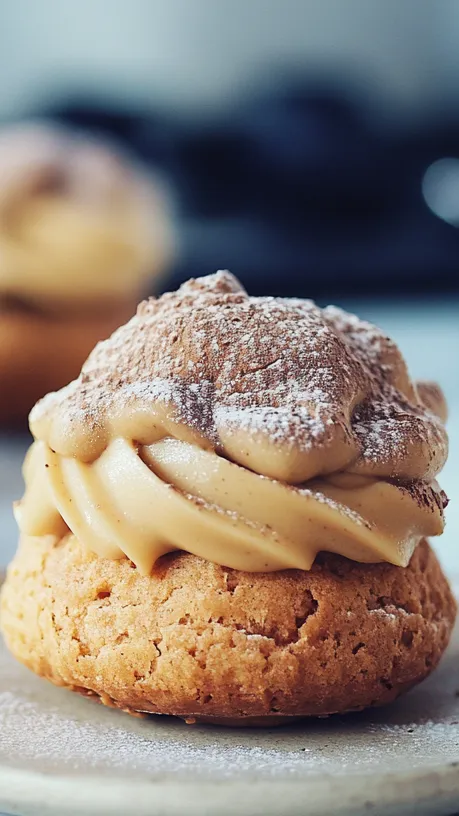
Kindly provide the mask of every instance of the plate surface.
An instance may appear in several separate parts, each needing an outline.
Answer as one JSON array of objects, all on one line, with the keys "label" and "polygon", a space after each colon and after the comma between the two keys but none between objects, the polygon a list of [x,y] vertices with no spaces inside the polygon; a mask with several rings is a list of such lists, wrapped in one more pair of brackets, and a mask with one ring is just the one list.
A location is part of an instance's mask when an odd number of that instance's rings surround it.
[{"label": "plate surface", "polygon": [[287,728],[234,730],[188,725],[172,718],[152,717],[141,721],[46,683],[15,662],[0,642],[0,810],[21,816],[153,816],[198,815],[282,816],[338,814],[352,816],[369,813],[390,816],[452,814],[459,809],[459,627],[453,642],[438,671],[427,681],[390,707],[359,714],[313,721]]}]

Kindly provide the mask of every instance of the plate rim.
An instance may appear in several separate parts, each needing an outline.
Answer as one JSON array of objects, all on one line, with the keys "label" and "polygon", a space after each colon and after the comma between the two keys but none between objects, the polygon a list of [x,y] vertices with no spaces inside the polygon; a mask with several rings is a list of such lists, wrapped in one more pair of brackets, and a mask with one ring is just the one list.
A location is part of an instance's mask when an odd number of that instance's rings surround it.
[{"label": "plate rim", "polygon": [[327,816],[331,813],[356,815],[377,808],[377,813],[403,816],[405,806],[411,814],[414,803],[418,814],[446,814],[459,807],[459,749],[458,760],[412,771],[389,771],[376,776],[370,772],[336,775],[324,773],[293,779],[200,780],[198,787],[194,781],[181,780],[179,785],[171,773],[162,778],[140,780],[131,776],[120,780],[111,775],[89,777],[83,774],[51,774],[0,766],[0,807],[16,816],[30,816],[40,808],[40,816],[107,816],[125,816],[133,804],[133,792],[135,792],[135,816],[153,816],[159,814],[182,816],[185,803],[188,816],[200,816],[204,813],[217,813],[221,816],[231,816],[236,813],[279,816],[279,798],[283,803],[283,816]]}]

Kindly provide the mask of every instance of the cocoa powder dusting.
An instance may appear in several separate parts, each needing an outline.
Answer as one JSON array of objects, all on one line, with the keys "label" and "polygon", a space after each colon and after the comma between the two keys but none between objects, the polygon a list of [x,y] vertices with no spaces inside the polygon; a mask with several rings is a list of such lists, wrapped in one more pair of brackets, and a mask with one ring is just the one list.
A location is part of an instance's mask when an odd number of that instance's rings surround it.
[{"label": "cocoa powder dusting", "polygon": [[177,421],[194,430],[218,451],[223,452],[222,436],[243,432],[262,438],[269,444],[306,454],[310,451],[332,450],[338,438],[345,453],[341,469],[386,478],[430,481],[441,468],[447,453],[447,437],[442,423],[436,415],[431,391],[429,405],[424,405],[396,345],[377,328],[332,306],[322,310],[309,300],[250,297],[230,272],[219,273],[185,283],[178,291],[141,302],[134,318],[93,350],[76,382],[39,402],[31,414],[31,426],[37,437],[53,439],[55,447],[71,453],[68,440],[90,434],[103,446],[109,417],[133,404],[146,410],[159,403],[169,406]]}]

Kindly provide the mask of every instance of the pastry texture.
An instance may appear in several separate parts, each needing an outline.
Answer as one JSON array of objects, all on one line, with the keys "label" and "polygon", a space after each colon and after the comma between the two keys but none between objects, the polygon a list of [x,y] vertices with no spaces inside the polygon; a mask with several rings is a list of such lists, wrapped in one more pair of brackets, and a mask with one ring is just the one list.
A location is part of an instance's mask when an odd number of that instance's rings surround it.
[{"label": "pastry texture", "polygon": [[243,725],[262,717],[264,724],[275,724],[281,717],[320,716],[388,703],[434,670],[447,644],[455,616],[455,602],[435,556],[425,540],[417,548],[406,570],[389,564],[362,565],[334,555],[321,554],[310,571],[288,571],[260,574],[233,571],[184,553],[163,556],[148,577],[140,575],[128,559],[110,560],[91,555],[71,534],[59,540],[52,537],[24,538],[9,571],[2,597],[1,622],[7,644],[14,655],[37,674],[79,692],[98,696],[101,702],[128,710],[178,715],[186,719],[217,719]]}]

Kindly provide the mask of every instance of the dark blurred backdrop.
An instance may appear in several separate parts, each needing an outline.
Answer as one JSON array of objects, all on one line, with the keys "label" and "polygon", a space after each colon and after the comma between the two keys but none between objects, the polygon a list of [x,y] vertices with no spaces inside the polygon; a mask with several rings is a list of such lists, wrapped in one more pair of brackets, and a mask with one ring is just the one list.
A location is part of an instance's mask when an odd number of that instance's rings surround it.
[{"label": "dark blurred backdrop", "polygon": [[39,0],[0,3],[0,116],[4,123],[42,116],[101,134],[120,143],[163,176],[172,198],[178,241],[176,256],[166,287],[192,275],[205,274],[221,267],[231,268],[254,293],[310,295],[328,300],[357,294],[434,293],[459,290],[459,2],[453,0],[113,0]]}]

